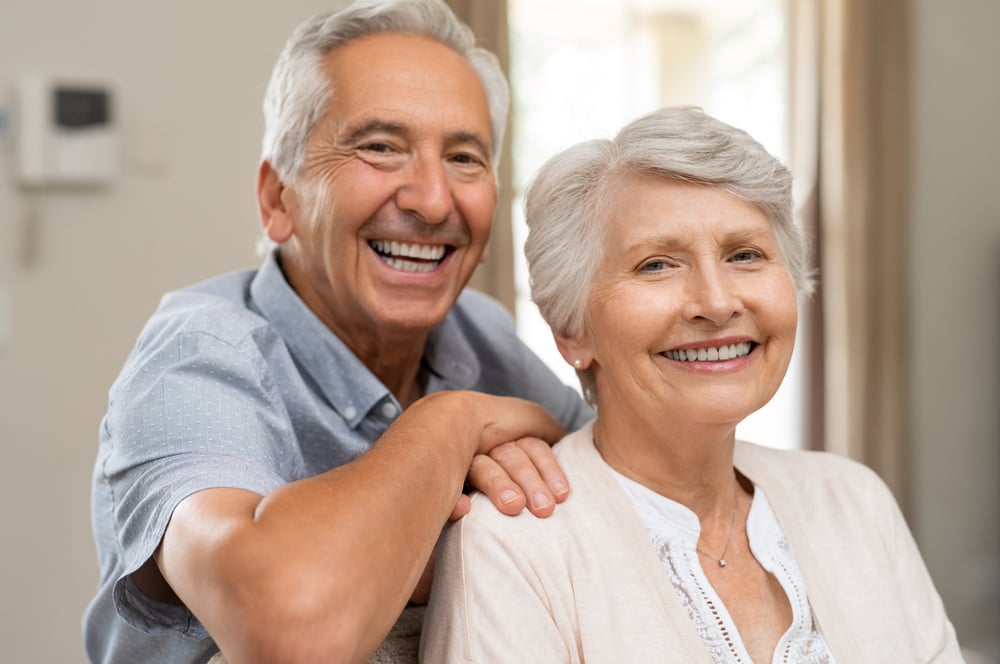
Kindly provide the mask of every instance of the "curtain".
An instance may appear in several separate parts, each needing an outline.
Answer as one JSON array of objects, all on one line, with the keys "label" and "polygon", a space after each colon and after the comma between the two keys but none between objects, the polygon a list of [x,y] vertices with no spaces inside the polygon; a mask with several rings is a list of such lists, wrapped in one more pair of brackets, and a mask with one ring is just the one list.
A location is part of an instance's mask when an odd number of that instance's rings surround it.
[{"label": "curtain", "polygon": [[820,289],[802,324],[813,333],[807,353],[808,375],[815,379],[807,394],[809,435],[816,446],[850,456],[870,466],[886,480],[902,505],[906,506],[907,449],[906,302],[905,258],[908,242],[906,201],[908,114],[908,0],[790,0],[792,166],[799,181],[798,211],[814,237]]},{"label": "curtain", "polygon": [[[908,153],[908,0],[787,0],[790,49],[790,161],[796,180],[796,212],[814,240],[814,261],[819,269],[817,293],[803,308],[801,342],[806,373],[804,432],[805,446],[845,454],[870,466],[886,480],[905,509],[907,501],[907,441],[906,308],[909,295],[906,285]],[[478,269],[470,285],[495,296],[513,312],[515,299],[511,223],[512,176],[508,130],[499,175],[500,195],[487,262]],[[458,16],[472,27],[481,45],[495,52],[508,71],[507,1],[446,0]]]},{"label": "curtain", "polygon": [[[499,195],[486,262],[479,266],[469,285],[498,299],[513,316],[515,310],[516,295],[514,276],[514,253],[511,217],[513,186],[511,151],[511,131],[508,124],[498,175]],[[446,0],[458,18],[468,24],[476,35],[478,44],[496,54],[505,73],[509,73],[509,49],[507,23],[507,0]]]}]

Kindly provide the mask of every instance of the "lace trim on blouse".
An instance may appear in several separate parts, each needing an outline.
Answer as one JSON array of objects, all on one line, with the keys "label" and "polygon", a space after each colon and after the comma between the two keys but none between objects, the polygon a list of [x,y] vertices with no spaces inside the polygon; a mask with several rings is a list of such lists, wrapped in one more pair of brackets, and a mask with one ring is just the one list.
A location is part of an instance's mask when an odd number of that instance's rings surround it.
[{"label": "lace trim on blouse", "polygon": [[[656,552],[669,579],[712,658],[716,664],[753,664],[727,610],[704,574],[696,549],[701,524],[693,511],[615,472],[616,477],[635,507],[650,535]],[[815,625],[799,568],[785,536],[763,491],[758,488],[754,493],[747,521],[747,531],[751,552],[761,565],[778,580],[788,599],[793,612],[792,624],[777,643],[771,664],[836,664],[827,643]]]}]

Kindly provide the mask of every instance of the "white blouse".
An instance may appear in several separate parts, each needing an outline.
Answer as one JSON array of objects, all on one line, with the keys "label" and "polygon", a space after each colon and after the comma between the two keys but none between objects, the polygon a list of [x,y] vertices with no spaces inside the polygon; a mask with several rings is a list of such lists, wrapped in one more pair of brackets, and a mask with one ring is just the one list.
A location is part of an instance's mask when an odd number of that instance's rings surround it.
[{"label": "white blouse", "polygon": [[[653,544],[666,572],[682,603],[716,664],[753,664],[727,610],[704,574],[696,548],[700,532],[700,523],[696,514],[685,506],[661,495],[615,471],[616,477],[635,507],[651,537]],[[760,564],[778,580],[786,595],[793,611],[793,623],[777,643],[771,664],[834,664],[834,659],[827,643],[815,626],[800,571],[782,530],[763,491],[755,488],[746,526],[751,552]]]}]

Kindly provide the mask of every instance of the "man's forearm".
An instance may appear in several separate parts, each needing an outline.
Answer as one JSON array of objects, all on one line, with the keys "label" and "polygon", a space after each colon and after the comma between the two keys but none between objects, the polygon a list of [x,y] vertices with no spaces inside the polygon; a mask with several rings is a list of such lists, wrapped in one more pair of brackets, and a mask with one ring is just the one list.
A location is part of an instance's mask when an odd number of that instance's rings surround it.
[{"label": "man's forearm", "polygon": [[558,426],[525,405],[469,393],[443,393],[422,399],[406,410],[372,449],[351,463],[318,476],[289,484],[251,505],[230,503],[227,496],[194,496],[179,507],[165,537],[159,561],[164,575],[233,661],[266,661],[279,656],[283,662],[319,657],[347,661],[364,660],[388,632],[416,584],[432,552],[438,534],[458,498],[473,453],[520,435],[558,436]]}]

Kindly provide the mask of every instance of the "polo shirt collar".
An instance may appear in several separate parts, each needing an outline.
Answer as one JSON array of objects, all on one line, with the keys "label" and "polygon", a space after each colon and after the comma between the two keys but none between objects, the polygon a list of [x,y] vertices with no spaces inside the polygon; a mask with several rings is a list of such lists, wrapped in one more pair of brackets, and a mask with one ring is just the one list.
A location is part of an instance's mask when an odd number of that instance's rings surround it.
[{"label": "polo shirt collar", "polygon": [[[372,409],[387,399],[399,405],[386,387],[320,319],[314,314],[289,285],[278,263],[276,251],[271,251],[250,284],[251,301],[284,341],[296,363],[316,384],[329,403],[352,428],[360,424]],[[463,333],[453,313],[449,312],[445,320],[430,333],[422,361],[428,373],[427,392],[449,389],[468,389],[479,379],[481,368],[476,354]]]},{"label": "polo shirt collar", "polygon": [[460,307],[456,304],[439,325],[430,332],[422,360],[430,375],[427,386],[427,393],[451,389],[469,389],[476,385],[481,375],[481,365],[477,355],[461,325],[456,310]]}]

